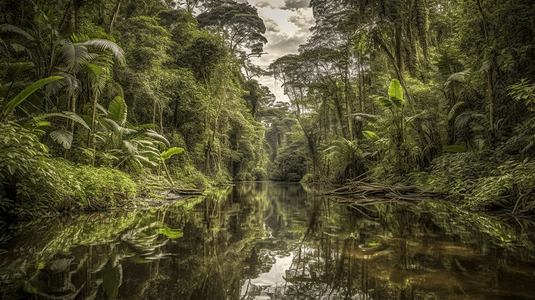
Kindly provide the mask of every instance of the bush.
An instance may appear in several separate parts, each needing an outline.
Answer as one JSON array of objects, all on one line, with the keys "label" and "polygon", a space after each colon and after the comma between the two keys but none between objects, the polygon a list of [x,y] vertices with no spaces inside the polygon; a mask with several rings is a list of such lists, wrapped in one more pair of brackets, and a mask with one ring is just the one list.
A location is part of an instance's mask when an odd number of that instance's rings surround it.
[{"label": "bush", "polygon": [[12,212],[19,217],[24,218],[39,215],[45,212],[54,212],[70,210],[77,208],[88,209],[103,208],[122,203],[137,193],[137,187],[127,174],[114,169],[85,166],[78,167],[62,159],[53,159],[49,157],[48,150],[38,139],[35,134],[15,124],[2,124],[0,130],[0,208],[13,207]]},{"label": "bush", "polygon": [[171,172],[173,173],[174,177],[178,179],[178,181],[187,186],[189,186],[202,189],[210,186],[210,183],[206,176],[192,165],[190,164],[185,164],[184,166],[171,168]]},{"label": "bush", "polygon": [[106,207],[121,204],[128,200],[137,193],[137,186],[127,174],[118,170],[104,167],[98,168],[87,166],[84,166],[75,168],[74,176],[79,180],[82,192],[76,200],[91,207],[95,205]]},{"label": "bush", "polygon": [[40,143],[36,135],[29,131],[15,124],[0,124],[0,202],[5,203],[11,202],[15,207],[15,211],[19,207],[31,208],[47,207],[50,201],[60,198],[61,194],[55,186],[63,182],[57,182],[57,176],[54,163],[49,157],[48,150],[44,145]]}]

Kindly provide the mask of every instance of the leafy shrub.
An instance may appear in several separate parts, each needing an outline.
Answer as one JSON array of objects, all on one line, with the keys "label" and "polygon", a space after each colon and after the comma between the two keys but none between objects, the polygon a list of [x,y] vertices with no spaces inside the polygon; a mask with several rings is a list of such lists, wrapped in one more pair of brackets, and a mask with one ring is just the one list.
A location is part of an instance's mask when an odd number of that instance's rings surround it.
[{"label": "leafy shrub", "polygon": [[57,181],[54,162],[49,157],[48,150],[38,139],[33,133],[15,124],[0,124],[0,200],[3,204],[11,200],[16,207],[25,204],[34,207],[45,207],[50,200],[60,198],[61,194],[57,188],[57,184],[64,184]]},{"label": "leafy shrub", "polygon": [[513,206],[520,194],[526,194],[535,187],[535,161],[530,161],[518,162],[511,160],[499,166],[491,172],[490,176],[479,179],[476,183],[474,189],[470,194],[471,201],[469,205],[474,206],[491,205],[501,197],[505,198],[506,202],[500,205]]},{"label": "leafy shrub", "polygon": [[78,179],[83,191],[77,198],[79,202],[92,206],[92,203],[102,206],[111,206],[123,203],[137,193],[137,186],[128,175],[118,170],[104,167],[96,168],[89,166],[83,166],[81,167],[75,168],[74,176]]},{"label": "leafy shrub", "polygon": [[210,186],[210,183],[206,176],[192,165],[190,164],[185,164],[184,166],[171,168],[171,173],[173,173],[174,177],[178,179],[181,183],[187,186],[190,186],[198,188],[205,188]]},{"label": "leafy shrub", "polygon": [[33,133],[15,124],[2,124],[0,130],[0,208],[4,208],[8,205],[14,205],[13,213],[23,218],[36,215],[46,211],[61,211],[76,208],[102,208],[118,204],[134,195],[137,190],[136,184],[132,181],[128,175],[117,170],[106,168],[96,168],[88,166],[77,167],[63,159],[53,159],[49,157],[48,150]]}]

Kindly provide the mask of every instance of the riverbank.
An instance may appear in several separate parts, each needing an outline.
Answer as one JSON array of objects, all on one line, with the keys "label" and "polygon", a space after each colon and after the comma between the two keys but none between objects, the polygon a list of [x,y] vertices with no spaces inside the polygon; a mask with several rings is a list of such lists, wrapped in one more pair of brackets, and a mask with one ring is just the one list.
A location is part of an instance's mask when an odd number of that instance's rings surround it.
[{"label": "riverbank", "polygon": [[95,167],[84,165],[77,165],[63,159],[58,158],[40,157],[34,158],[28,156],[17,159],[27,161],[21,164],[8,164],[11,168],[7,169],[9,177],[4,175],[0,200],[0,224],[23,220],[29,220],[41,217],[50,217],[68,213],[90,212],[120,209],[124,210],[148,208],[173,203],[188,198],[202,196],[202,190],[221,183],[219,178],[207,178],[199,172],[181,170],[183,175],[174,177],[175,186],[172,186],[164,176],[147,172],[137,175],[132,175],[117,169],[105,167]]},{"label": "riverbank", "polygon": [[[531,159],[523,159],[517,156],[500,155],[490,151],[484,152],[470,152],[445,154],[435,159],[429,168],[425,170],[411,172],[403,175],[397,174],[383,164],[379,164],[369,170],[360,179],[370,183],[395,186],[401,185],[406,186],[417,186],[426,191],[443,194],[445,199],[456,204],[462,209],[468,211],[502,211],[522,215],[535,215],[535,161]],[[331,189],[341,186],[333,185]]]}]

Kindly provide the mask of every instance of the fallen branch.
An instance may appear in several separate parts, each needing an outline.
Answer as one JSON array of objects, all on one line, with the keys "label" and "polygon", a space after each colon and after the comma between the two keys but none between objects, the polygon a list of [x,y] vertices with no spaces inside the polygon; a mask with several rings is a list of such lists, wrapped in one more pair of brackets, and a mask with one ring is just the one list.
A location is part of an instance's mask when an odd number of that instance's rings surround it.
[{"label": "fallen branch", "polygon": [[360,212],[369,217],[369,214],[364,213],[363,209],[369,210],[368,207],[384,203],[395,203],[407,205],[417,205],[420,201],[435,198],[443,198],[445,194],[441,193],[425,191],[416,186],[393,186],[368,183],[361,181],[350,181],[345,185],[330,191],[321,192],[338,204],[345,205]]},{"label": "fallen branch", "polygon": [[196,195],[201,196],[203,195],[203,191],[202,190],[192,189],[178,189],[174,188],[169,190],[169,193],[172,193],[178,195]]}]

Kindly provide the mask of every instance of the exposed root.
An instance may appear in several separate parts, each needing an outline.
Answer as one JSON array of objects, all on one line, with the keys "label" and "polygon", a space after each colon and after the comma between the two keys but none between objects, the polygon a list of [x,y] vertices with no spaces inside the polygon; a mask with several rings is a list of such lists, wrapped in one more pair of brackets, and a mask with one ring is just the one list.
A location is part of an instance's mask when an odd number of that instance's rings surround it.
[{"label": "exposed root", "polygon": [[417,205],[420,201],[435,198],[441,198],[446,195],[443,193],[431,192],[425,191],[415,186],[393,186],[377,184],[373,184],[355,180],[349,182],[345,185],[329,191],[321,192],[325,195],[338,204],[345,205],[349,208],[354,209],[358,211],[367,217],[372,218],[373,212],[373,206],[377,204],[390,203],[394,203],[406,205]]}]

